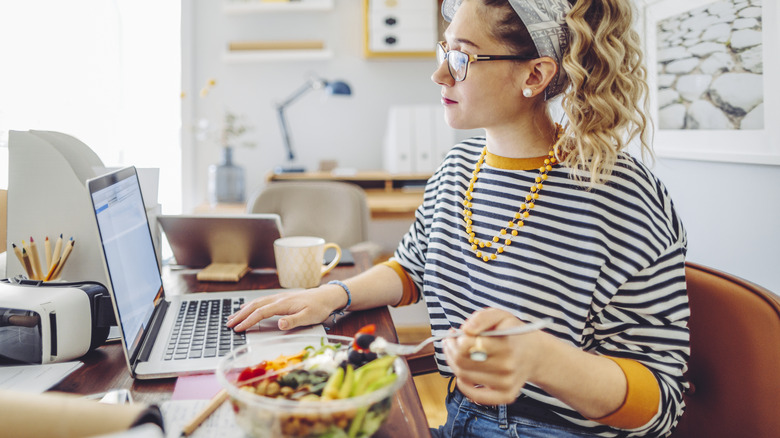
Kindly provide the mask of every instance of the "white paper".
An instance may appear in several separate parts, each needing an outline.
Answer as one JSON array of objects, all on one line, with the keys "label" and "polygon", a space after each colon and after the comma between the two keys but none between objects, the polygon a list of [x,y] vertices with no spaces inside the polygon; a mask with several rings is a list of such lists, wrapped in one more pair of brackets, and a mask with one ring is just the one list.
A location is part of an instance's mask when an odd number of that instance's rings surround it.
[{"label": "white paper", "polygon": [[[179,438],[183,428],[209,404],[211,400],[178,400],[164,402],[160,408],[163,415],[166,438]],[[236,423],[235,416],[230,403],[226,401],[199,426],[189,437],[194,438],[223,437],[228,438],[235,437],[245,438],[244,432]]]},{"label": "white paper", "polygon": [[165,436],[160,428],[156,424],[150,423],[146,423],[126,430],[111,434],[97,436],[92,438],[165,438]]},{"label": "white paper", "polygon": [[78,361],[40,365],[0,366],[0,389],[17,391],[29,393],[42,393],[54,386],[74,371],[84,364]]}]

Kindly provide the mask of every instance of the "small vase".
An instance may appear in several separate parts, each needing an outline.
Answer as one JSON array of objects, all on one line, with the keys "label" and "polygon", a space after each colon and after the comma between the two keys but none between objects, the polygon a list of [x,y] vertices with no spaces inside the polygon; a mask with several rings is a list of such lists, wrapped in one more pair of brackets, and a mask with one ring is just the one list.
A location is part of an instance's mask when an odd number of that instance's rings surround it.
[{"label": "small vase", "polygon": [[222,148],[222,156],[219,164],[214,164],[209,166],[209,179],[208,183],[209,197],[210,204],[225,203],[237,203],[244,202],[245,192],[245,184],[244,169],[234,164],[232,160],[232,147],[227,146]]}]

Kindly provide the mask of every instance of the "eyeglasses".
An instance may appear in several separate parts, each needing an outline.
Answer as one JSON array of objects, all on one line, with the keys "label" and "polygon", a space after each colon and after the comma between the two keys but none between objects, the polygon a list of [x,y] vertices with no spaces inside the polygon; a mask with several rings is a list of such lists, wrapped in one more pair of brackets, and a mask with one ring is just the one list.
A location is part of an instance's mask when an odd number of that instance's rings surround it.
[{"label": "eyeglasses", "polygon": [[461,81],[465,80],[467,73],[469,64],[473,62],[482,61],[507,60],[531,60],[537,58],[533,57],[510,55],[473,55],[455,50],[447,50],[444,46],[445,42],[442,41],[436,44],[436,55],[439,66],[447,60],[449,72],[455,81]]}]

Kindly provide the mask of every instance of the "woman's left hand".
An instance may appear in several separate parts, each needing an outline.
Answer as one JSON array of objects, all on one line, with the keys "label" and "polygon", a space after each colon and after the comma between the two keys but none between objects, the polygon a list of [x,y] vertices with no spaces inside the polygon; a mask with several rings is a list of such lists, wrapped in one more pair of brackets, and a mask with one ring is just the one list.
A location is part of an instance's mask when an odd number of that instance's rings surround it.
[{"label": "woman's left hand", "polygon": [[[447,362],[457,377],[457,386],[464,395],[474,402],[486,405],[510,404],[517,398],[526,382],[532,381],[543,356],[545,341],[549,339],[549,335],[539,331],[517,335],[490,337],[478,337],[477,334],[485,331],[503,329],[525,324],[507,311],[491,308],[486,308],[473,313],[461,327],[466,335],[444,340],[444,350]],[[486,361],[474,361],[470,353],[476,348],[483,350],[487,355]]]}]

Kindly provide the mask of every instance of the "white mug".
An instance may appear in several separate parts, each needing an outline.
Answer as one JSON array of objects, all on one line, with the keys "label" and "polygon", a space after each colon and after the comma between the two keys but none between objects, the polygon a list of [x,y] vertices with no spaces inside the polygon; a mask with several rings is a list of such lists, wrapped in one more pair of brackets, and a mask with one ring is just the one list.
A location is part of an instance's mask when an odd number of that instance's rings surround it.
[{"label": "white mug", "polygon": [[[274,251],[278,277],[280,285],[284,288],[312,288],[320,285],[322,276],[332,270],[339,263],[341,256],[341,249],[337,243],[326,243],[324,239],[318,237],[302,236],[282,237],[274,241]],[[323,266],[324,253],[327,248],[333,248],[338,252],[336,256],[327,266]]]}]

